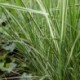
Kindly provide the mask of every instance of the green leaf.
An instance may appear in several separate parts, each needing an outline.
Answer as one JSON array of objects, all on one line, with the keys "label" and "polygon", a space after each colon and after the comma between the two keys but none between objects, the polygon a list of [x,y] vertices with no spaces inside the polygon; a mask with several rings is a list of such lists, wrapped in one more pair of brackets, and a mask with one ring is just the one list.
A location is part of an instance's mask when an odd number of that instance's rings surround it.
[{"label": "green leaf", "polygon": [[6,68],[3,69],[9,73],[12,71],[13,71],[13,69],[18,65],[15,63],[9,63],[11,64],[6,64]]},{"label": "green leaf", "polygon": [[32,80],[32,75],[30,73],[29,75],[25,73],[23,73],[20,80]]},{"label": "green leaf", "polygon": [[4,65],[4,62],[0,62],[0,69],[3,69]]},{"label": "green leaf", "polygon": [[11,52],[15,49],[16,45],[13,43],[9,45],[6,44],[9,44],[9,42],[2,46],[2,48],[6,49],[4,50],[9,50]]}]

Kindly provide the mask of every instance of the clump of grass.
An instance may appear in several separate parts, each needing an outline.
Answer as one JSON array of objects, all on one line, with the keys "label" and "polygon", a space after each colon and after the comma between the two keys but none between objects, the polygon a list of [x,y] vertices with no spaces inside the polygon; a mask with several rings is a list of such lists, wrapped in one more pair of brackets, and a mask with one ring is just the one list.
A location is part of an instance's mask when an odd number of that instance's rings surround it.
[{"label": "clump of grass", "polygon": [[[24,54],[26,59],[26,57],[32,62],[32,66],[31,66],[34,72],[36,72],[37,76],[40,76],[40,80],[79,80],[80,74],[79,76],[80,70],[79,68],[80,64],[79,58],[80,50],[80,45],[79,43],[80,39],[79,20],[80,16],[79,10],[79,6],[76,6],[79,4],[78,0],[44,0],[29,0],[24,2],[23,0],[13,0],[13,2],[11,3],[0,3],[0,6],[5,14],[5,15],[10,17],[11,18],[11,22],[8,23],[9,29],[4,31],[6,36],[11,40],[15,42],[18,48],[22,53],[23,51],[23,56]],[[54,3],[52,2],[54,1]]]}]

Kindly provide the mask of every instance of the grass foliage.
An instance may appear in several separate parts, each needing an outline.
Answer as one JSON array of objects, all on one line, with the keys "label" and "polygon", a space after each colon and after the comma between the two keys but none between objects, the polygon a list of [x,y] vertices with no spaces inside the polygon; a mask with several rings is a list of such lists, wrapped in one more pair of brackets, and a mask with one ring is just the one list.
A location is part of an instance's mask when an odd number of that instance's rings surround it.
[{"label": "grass foliage", "polygon": [[6,18],[10,17],[10,21],[7,21],[7,22],[9,29],[7,29],[3,28],[6,36],[7,37],[12,41],[16,43],[17,47],[30,62],[31,60],[32,66],[30,66],[33,71],[33,72],[37,73],[34,75],[38,76],[38,79],[41,80],[79,80],[80,78],[80,43],[79,45],[80,39],[80,9],[79,0],[12,0],[8,1],[6,0],[2,0],[0,3],[1,13],[2,11]]}]

